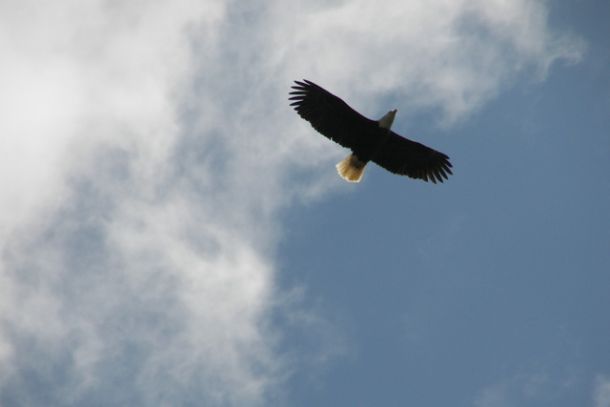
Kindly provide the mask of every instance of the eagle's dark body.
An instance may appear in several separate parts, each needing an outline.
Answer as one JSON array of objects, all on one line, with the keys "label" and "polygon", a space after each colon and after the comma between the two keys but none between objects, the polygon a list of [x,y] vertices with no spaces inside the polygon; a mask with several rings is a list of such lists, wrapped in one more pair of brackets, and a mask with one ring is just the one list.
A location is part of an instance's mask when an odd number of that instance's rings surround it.
[{"label": "eagle's dark body", "polygon": [[396,110],[391,111],[379,120],[368,119],[347,105],[343,100],[310,81],[296,81],[290,93],[291,104],[302,118],[308,121],[321,134],[343,146],[352,150],[352,154],[337,165],[340,175],[347,180],[355,182],[359,181],[366,164],[371,161],[393,173],[427,181],[442,182],[451,174],[451,164],[447,155],[398,135],[390,129]]}]

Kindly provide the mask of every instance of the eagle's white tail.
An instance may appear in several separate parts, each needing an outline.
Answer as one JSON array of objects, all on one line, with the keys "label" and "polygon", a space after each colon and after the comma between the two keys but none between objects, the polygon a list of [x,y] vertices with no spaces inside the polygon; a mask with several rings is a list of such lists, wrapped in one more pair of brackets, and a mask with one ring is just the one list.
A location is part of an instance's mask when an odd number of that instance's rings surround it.
[{"label": "eagle's white tail", "polygon": [[358,159],[357,155],[350,154],[343,160],[336,165],[337,170],[340,176],[345,180],[349,182],[359,182],[363,176],[366,163]]}]

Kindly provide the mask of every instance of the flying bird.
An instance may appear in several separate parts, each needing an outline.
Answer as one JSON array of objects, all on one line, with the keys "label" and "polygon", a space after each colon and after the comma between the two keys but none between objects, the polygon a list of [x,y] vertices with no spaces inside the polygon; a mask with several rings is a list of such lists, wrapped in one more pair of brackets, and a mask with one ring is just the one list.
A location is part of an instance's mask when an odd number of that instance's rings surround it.
[{"label": "flying bird", "polygon": [[448,156],[424,145],[400,136],[391,129],[397,110],[391,110],[379,120],[371,120],[357,112],[341,99],[309,80],[296,81],[289,94],[290,104],[302,118],[306,120],[321,134],[344,147],[351,149],[352,153],[336,165],[339,175],[348,182],[359,182],[362,178],[367,163],[371,161],[393,173],[424,181],[443,182],[452,172]]}]

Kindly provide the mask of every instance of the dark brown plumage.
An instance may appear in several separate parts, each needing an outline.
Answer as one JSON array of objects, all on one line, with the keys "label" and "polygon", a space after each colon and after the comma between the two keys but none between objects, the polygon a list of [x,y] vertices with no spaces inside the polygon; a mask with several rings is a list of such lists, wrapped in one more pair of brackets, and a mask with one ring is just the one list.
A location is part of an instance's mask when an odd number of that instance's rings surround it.
[{"label": "dark brown plumage", "polygon": [[296,81],[290,94],[291,105],[302,118],[306,120],[321,134],[343,146],[352,150],[352,154],[336,166],[342,177],[349,181],[359,182],[366,163],[372,161],[393,173],[427,181],[442,182],[452,174],[452,166],[447,155],[416,142],[407,139],[390,130],[391,125],[396,111],[391,111],[380,120],[371,120],[358,113],[342,100],[311,81]]}]

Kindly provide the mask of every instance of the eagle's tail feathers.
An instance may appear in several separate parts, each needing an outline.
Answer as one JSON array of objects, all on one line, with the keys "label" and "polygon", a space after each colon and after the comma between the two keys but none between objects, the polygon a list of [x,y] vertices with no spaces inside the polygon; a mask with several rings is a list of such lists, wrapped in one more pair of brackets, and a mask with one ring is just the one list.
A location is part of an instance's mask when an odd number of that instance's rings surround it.
[{"label": "eagle's tail feathers", "polygon": [[363,176],[366,162],[362,161],[354,154],[350,154],[343,160],[336,165],[337,170],[340,176],[345,180],[349,182],[360,182]]}]

